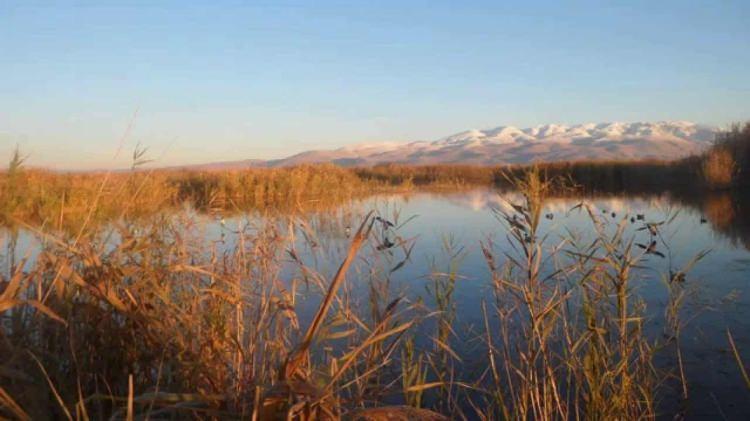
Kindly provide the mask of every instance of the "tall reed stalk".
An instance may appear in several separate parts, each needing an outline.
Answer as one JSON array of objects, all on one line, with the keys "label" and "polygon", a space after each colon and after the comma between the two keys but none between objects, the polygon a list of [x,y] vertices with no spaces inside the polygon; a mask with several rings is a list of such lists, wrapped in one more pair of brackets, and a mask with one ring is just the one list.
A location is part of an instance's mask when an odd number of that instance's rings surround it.
[{"label": "tall reed stalk", "polygon": [[[415,240],[401,238],[399,215],[362,214],[358,229],[337,232],[347,245],[330,274],[317,259],[332,255],[318,236],[322,229],[344,230],[344,223],[307,221],[302,216],[273,214],[218,226],[218,235],[199,224],[200,216],[157,209],[163,204],[189,201],[220,218],[230,208],[284,201],[299,209],[319,189],[352,182],[342,196],[369,189],[370,184],[349,171],[330,167],[308,167],[265,173],[251,171],[232,175],[131,172],[92,187],[87,176],[51,177],[54,194],[37,191],[31,200],[17,186],[42,186],[34,178],[47,176],[22,169],[18,153],[3,185],[3,193],[20,197],[6,213],[19,229],[39,240],[38,253],[15,260],[17,251],[8,249],[9,270],[0,280],[0,415],[22,419],[191,418],[299,419],[445,419],[424,406],[456,418],[509,419],[654,419],[665,375],[679,378],[685,399],[688,395],[679,345],[684,290],[680,285],[693,262],[678,270],[669,266],[667,323],[679,362],[676,376],[655,367],[654,356],[668,346],[646,333],[646,306],[637,293],[639,264],[665,251],[660,222],[644,221],[640,231],[628,234],[625,215],[617,221],[605,220],[584,202],[570,211],[589,214],[592,239],[568,231],[558,242],[543,221],[547,198],[561,186],[545,168],[532,167],[510,173],[505,182],[521,192],[520,202],[511,201],[495,214],[504,225],[508,247],[500,255],[491,242],[483,243],[493,298],[481,304],[483,312],[481,372],[475,377],[461,369],[470,362],[458,346],[455,293],[461,281],[460,264],[465,252],[456,241],[445,240],[445,258],[436,261],[429,277],[432,308],[393,290],[392,277],[410,262]],[[426,317],[435,325],[425,347],[418,327]],[[106,198],[131,197],[136,205],[114,208]],[[86,217],[74,223],[73,209],[88,200],[92,203],[78,211]],[[22,217],[22,207],[34,209],[42,219]],[[62,226],[71,222],[80,235],[70,236]],[[308,316],[303,310],[309,302],[317,303]],[[53,225],[47,211],[57,209]]]},{"label": "tall reed stalk", "polygon": [[[508,203],[507,210],[498,210],[498,217],[507,227],[510,252],[503,252],[504,265],[499,264],[492,243],[483,243],[483,249],[493,280],[495,296],[493,312],[485,311],[485,342],[487,346],[489,389],[478,412],[482,418],[529,419],[649,419],[655,417],[658,388],[672,373],[663,373],[654,366],[654,357],[662,345],[644,331],[645,305],[634,291],[634,273],[642,260],[660,253],[656,248],[657,224],[645,223],[638,235],[626,235],[628,214],[615,223],[600,217],[586,202],[570,210],[586,212],[591,220],[593,239],[586,240],[572,231],[558,243],[550,244],[550,236],[541,229],[541,216],[552,181],[536,168],[531,168],[523,178],[512,180],[524,198],[521,203]],[[679,308],[683,300],[675,294],[668,321],[679,330]],[[648,245],[641,248],[635,239],[648,235]],[[693,263],[675,273],[687,273]]]}]

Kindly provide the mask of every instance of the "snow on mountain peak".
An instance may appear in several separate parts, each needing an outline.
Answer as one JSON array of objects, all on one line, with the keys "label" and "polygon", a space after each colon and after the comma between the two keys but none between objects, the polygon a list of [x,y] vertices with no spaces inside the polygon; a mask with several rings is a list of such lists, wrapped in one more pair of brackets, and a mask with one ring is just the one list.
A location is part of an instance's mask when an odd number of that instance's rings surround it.
[{"label": "snow on mountain peak", "polygon": [[284,166],[322,162],[331,162],[341,165],[372,165],[382,163],[427,164],[453,163],[491,165],[509,163],[525,163],[537,161],[612,160],[635,159],[675,159],[702,152],[715,137],[718,131],[714,128],[684,121],[662,121],[658,122],[611,122],[568,125],[562,124],[548,124],[522,129],[511,126],[500,126],[484,130],[474,129],[461,132],[432,141],[414,141],[407,143],[390,142],[358,144],[332,150],[320,150],[304,152],[282,159],[266,162],[265,166]]},{"label": "snow on mountain peak", "polygon": [[572,125],[554,124],[541,125],[530,128],[521,129],[511,126],[503,126],[486,130],[480,130],[474,129],[462,132],[437,140],[433,144],[454,145],[475,143],[493,143],[504,144],[537,141],[565,143],[589,141],[617,141],[639,139],[644,139],[652,141],[696,141],[703,142],[712,140],[715,134],[715,129],[689,122],[681,121],[670,122],[664,121],[654,123],[642,122],[626,123],[622,122],[594,123]]},{"label": "snow on mountain peak", "polygon": [[432,144],[436,146],[445,145],[460,145],[493,143],[496,144],[506,144],[530,139],[522,130],[512,126],[500,126],[492,129],[484,130],[473,129],[462,132],[436,140]]},{"label": "snow on mountain peak", "polygon": [[356,152],[366,150],[376,149],[385,151],[386,150],[391,150],[396,149],[404,145],[400,142],[370,142],[368,143],[360,143],[347,146],[341,148],[338,150],[349,152]]}]

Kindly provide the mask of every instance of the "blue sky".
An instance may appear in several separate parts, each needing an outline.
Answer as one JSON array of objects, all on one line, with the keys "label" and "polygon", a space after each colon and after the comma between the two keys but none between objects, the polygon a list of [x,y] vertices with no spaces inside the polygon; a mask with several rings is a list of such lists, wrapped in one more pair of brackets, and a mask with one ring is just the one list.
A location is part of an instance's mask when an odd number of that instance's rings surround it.
[{"label": "blue sky", "polygon": [[[164,165],[240,159],[282,157],[305,149],[335,147],[358,142],[428,140],[470,128],[486,128],[501,125],[530,126],[539,124],[678,119],[721,125],[750,118],[750,1],[537,1],[251,2],[15,2],[0,0],[0,160],[5,161],[16,143],[29,155],[30,164],[60,168],[99,168],[125,165],[136,141],[150,147],[150,155]],[[119,158],[113,159],[122,135],[132,118],[135,124]]]}]

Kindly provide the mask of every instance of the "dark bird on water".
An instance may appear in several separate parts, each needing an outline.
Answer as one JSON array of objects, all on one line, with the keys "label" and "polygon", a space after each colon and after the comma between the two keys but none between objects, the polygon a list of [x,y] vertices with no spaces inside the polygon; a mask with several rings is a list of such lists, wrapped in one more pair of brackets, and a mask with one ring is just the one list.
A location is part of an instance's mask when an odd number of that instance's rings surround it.
[{"label": "dark bird on water", "polygon": [[646,254],[653,254],[663,258],[666,256],[664,254],[656,250],[657,242],[654,240],[647,245],[642,244],[638,243],[636,245],[641,248],[644,249]]},{"label": "dark bird on water", "polygon": [[686,275],[685,273],[681,271],[675,272],[670,271],[670,282],[674,282],[683,283],[686,281]]},{"label": "dark bird on water", "polygon": [[391,222],[385,219],[378,216],[374,219],[382,223],[384,227],[388,228],[390,227],[394,227],[394,224]]},{"label": "dark bird on water", "polygon": [[643,220],[645,219],[645,215],[643,214],[637,214],[636,216],[637,220]]},{"label": "dark bird on water", "polygon": [[703,224],[707,223],[707,219],[705,217],[701,217],[700,219],[700,223]]},{"label": "dark bird on water", "polygon": [[395,246],[396,244],[392,242],[389,238],[386,237],[381,244],[376,247],[377,250],[380,251],[389,249]]},{"label": "dark bird on water", "polygon": [[546,214],[545,216],[548,220],[552,220],[554,217],[555,216],[551,213]]}]

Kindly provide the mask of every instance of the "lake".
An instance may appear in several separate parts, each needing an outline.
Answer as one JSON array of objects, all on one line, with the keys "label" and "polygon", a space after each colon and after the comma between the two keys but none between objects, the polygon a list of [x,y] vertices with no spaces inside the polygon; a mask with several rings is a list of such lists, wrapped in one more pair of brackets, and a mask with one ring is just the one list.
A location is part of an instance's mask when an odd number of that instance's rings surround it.
[{"label": "lake", "polygon": [[[741,418],[750,412],[748,393],[726,335],[729,328],[742,359],[750,362],[750,262],[748,221],[733,197],[725,195],[687,200],[666,195],[656,196],[606,196],[578,198],[550,198],[544,205],[538,233],[543,254],[562,256],[544,261],[541,272],[549,275],[570,259],[571,241],[586,245],[595,239],[593,217],[606,235],[614,235],[621,226],[623,239],[633,239],[633,253],[643,255],[633,272],[632,293],[644,302],[644,332],[651,341],[663,340],[670,283],[678,282],[685,296],[680,311],[684,323],[679,340],[689,399],[682,401],[680,381],[673,378],[662,391],[658,406],[665,414],[683,411],[689,419]],[[380,218],[374,227],[374,241],[370,243],[349,275],[345,292],[355,306],[365,308],[372,299],[373,289],[384,290],[383,297],[396,297],[434,311],[440,304],[435,294],[436,280],[450,278],[453,286],[450,299],[454,310],[449,345],[461,363],[456,375],[467,381],[480,375],[488,360],[478,340],[485,328],[485,306],[494,304],[493,279],[482,245],[491,251],[499,267],[518,254],[508,237],[508,221],[502,215],[514,213],[513,205],[523,201],[519,194],[480,189],[460,192],[374,196],[326,211],[278,218],[259,215],[202,215],[189,210],[174,216],[177,223],[213,248],[217,257],[234,251],[241,232],[253,231],[264,222],[272,221],[284,235],[292,236],[298,260],[328,279],[335,273],[362,218],[372,209]],[[296,306],[302,327],[307,325],[319,303],[322,291],[304,280],[297,263],[286,254],[282,275],[299,300]],[[4,270],[25,255],[34,256],[40,244],[32,235],[21,230],[12,243],[4,233]],[[427,318],[414,329],[417,346],[429,347],[437,325],[434,319]],[[656,352],[657,367],[678,367],[674,351]],[[697,256],[702,256],[682,278],[674,279],[675,274]],[[653,245],[649,224],[658,224],[658,242]],[[374,289],[370,283],[374,277],[387,281]],[[489,316],[489,324],[494,329],[498,320]],[[106,240],[116,244],[119,240],[115,237]]]}]

